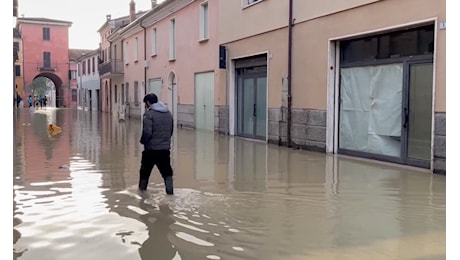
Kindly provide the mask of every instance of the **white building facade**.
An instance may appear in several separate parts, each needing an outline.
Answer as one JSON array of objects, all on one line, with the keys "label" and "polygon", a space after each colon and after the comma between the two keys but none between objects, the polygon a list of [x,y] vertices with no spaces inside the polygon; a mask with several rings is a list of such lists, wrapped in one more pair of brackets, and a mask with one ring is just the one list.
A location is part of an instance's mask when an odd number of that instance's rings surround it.
[{"label": "white building facade", "polygon": [[99,63],[99,49],[96,49],[78,58],[77,80],[78,88],[78,94],[77,103],[78,109],[89,111],[100,111],[100,79],[98,67]]}]

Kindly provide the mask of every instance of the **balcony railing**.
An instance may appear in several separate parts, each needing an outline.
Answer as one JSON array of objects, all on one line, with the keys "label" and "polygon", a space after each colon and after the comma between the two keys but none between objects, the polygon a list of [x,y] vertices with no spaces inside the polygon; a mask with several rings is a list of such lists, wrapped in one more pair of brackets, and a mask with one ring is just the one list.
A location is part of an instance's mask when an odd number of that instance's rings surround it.
[{"label": "balcony railing", "polygon": [[99,73],[101,76],[107,74],[123,74],[124,72],[124,68],[123,61],[121,60],[111,60],[109,61],[108,61],[99,65]]},{"label": "balcony railing", "polygon": [[51,71],[56,72],[58,67],[56,62],[54,63],[49,63],[37,62],[37,70],[40,71]]}]

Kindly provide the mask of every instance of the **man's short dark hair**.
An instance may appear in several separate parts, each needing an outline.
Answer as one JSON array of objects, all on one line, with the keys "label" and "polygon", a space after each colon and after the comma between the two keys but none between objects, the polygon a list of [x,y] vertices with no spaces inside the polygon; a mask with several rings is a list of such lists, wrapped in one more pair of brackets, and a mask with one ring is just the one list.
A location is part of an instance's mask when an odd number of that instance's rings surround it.
[{"label": "man's short dark hair", "polygon": [[143,101],[145,104],[148,100],[150,104],[154,104],[158,102],[158,97],[153,93],[149,93],[151,94],[147,94],[144,98]]}]

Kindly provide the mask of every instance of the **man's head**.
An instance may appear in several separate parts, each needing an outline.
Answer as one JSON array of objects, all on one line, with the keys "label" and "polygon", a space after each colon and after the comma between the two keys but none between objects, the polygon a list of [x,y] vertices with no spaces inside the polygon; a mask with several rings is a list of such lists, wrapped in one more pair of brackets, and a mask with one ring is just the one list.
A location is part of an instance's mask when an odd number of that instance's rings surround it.
[{"label": "man's head", "polygon": [[148,108],[153,104],[157,103],[158,102],[158,98],[157,97],[154,93],[149,93],[151,94],[148,94],[144,97],[143,102],[145,103],[145,107]]}]

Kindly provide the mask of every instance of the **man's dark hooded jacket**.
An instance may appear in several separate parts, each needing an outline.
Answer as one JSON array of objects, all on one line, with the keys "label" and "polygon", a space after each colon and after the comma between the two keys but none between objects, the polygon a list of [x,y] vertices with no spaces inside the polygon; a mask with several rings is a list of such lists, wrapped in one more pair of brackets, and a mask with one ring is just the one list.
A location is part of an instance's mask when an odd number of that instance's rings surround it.
[{"label": "man's dark hooded jacket", "polygon": [[149,107],[145,112],[143,118],[143,130],[141,138],[140,143],[144,145],[144,150],[170,150],[171,137],[173,132],[173,119],[171,114],[168,109],[163,103],[157,102]]}]

